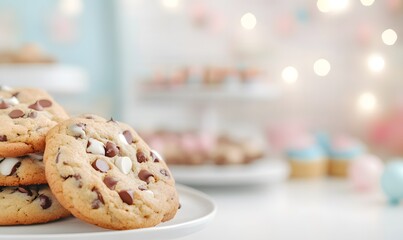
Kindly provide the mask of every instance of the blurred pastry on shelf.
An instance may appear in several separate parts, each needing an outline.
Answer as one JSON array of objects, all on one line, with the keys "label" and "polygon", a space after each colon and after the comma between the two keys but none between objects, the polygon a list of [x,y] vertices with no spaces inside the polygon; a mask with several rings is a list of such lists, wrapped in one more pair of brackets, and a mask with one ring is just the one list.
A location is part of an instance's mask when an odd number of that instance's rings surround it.
[{"label": "blurred pastry on shelf", "polygon": [[210,66],[206,67],[190,66],[186,66],[170,71],[164,71],[160,69],[155,70],[151,77],[143,82],[143,86],[145,89],[162,88],[170,89],[181,86],[185,87],[192,86],[192,87],[197,86],[208,89],[221,88],[232,89],[235,87],[239,87],[251,85],[256,85],[256,83],[262,84],[264,85],[267,81],[267,77],[264,72],[256,68],[251,67],[249,68],[224,67],[220,66]]},{"label": "blurred pastry on shelf", "polygon": [[45,53],[43,49],[38,45],[34,43],[28,43],[15,50],[9,50],[1,52],[0,53],[0,63],[7,64],[38,64],[36,63],[44,64],[53,63],[57,61],[52,57]]},{"label": "blurred pastry on shelf", "polygon": [[348,173],[348,168],[352,161],[363,155],[366,151],[366,148],[363,143],[349,136],[343,135],[335,136],[331,141],[328,152],[329,152],[329,174],[332,176],[342,177],[346,177]]},{"label": "blurred pastry on shelf", "polygon": [[147,143],[153,148],[160,152],[168,164],[183,165],[200,165],[207,164],[226,165],[247,164],[264,157],[265,150],[263,144],[253,139],[237,139],[222,135],[217,137],[212,134],[200,133],[190,131],[188,132],[180,132],[158,131],[151,134],[141,134]]},{"label": "blurred pastry on shelf", "polygon": [[182,86],[186,82],[189,77],[189,72],[187,68],[184,68],[177,71],[175,71],[169,79],[170,81],[170,85],[174,87],[177,86]]},{"label": "blurred pastry on shelf", "polygon": [[314,178],[321,177],[327,175],[327,158],[325,153],[322,149],[316,142],[313,137],[309,136],[301,136],[294,140],[288,147],[286,151],[287,158],[289,161],[291,169],[291,178]]},{"label": "blurred pastry on shelf", "polygon": [[11,63],[13,58],[13,52],[8,50],[4,51],[1,51],[0,54],[0,64]]},{"label": "blurred pastry on shelf", "polygon": [[229,72],[229,70],[225,68],[215,67],[209,67],[205,69],[204,76],[204,84],[208,86],[213,86],[218,85],[223,83]]},{"label": "blurred pastry on shelf", "polygon": [[247,163],[246,160],[245,154],[239,146],[233,145],[228,144],[228,145],[219,146],[214,150],[212,159],[214,163],[218,165],[235,164],[242,164]]}]

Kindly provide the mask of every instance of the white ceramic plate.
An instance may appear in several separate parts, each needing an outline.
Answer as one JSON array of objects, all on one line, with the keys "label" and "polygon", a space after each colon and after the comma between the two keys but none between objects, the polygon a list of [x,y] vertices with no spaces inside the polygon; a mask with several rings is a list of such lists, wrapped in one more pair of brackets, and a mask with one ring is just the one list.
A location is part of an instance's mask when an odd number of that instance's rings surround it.
[{"label": "white ceramic plate", "polygon": [[214,218],[216,211],[216,207],[213,201],[206,195],[196,190],[183,186],[178,185],[177,189],[179,193],[181,207],[174,219],[154,227],[141,229],[121,231],[116,231],[100,228],[86,223],[72,217],[51,223],[26,226],[8,226],[0,227],[0,239],[48,239],[77,240],[110,240],[117,239],[121,240],[146,239],[173,239],[185,236],[203,229]]},{"label": "white ceramic plate", "polygon": [[171,165],[170,168],[177,182],[184,184],[198,186],[236,186],[240,185],[263,184],[278,182],[287,179],[289,175],[289,167],[287,163],[283,161],[271,159],[261,159],[249,164],[242,165],[228,166],[205,165],[203,166],[187,166]]}]

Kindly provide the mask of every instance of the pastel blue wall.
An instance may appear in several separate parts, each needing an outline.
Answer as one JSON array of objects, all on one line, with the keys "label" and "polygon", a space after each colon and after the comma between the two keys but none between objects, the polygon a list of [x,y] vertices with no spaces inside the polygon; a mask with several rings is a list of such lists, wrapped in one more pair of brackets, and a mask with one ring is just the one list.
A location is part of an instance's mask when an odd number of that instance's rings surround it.
[{"label": "pastel blue wall", "polygon": [[116,58],[115,31],[114,2],[107,0],[83,0],[84,10],[82,14],[77,18],[78,22],[78,37],[76,41],[69,43],[64,43],[56,42],[50,37],[48,25],[52,14],[54,14],[60,1],[50,0],[37,0],[33,1],[19,0],[0,0],[0,11],[14,14],[17,20],[18,34],[18,43],[35,42],[39,44],[58,59],[62,63],[81,66],[86,70],[90,77],[91,85],[89,93],[82,97],[83,103],[88,104],[89,108],[93,103],[105,101],[111,104],[101,111],[115,115],[119,115],[117,92],[119,83],[116,68],[117,64],[115,60]]}]

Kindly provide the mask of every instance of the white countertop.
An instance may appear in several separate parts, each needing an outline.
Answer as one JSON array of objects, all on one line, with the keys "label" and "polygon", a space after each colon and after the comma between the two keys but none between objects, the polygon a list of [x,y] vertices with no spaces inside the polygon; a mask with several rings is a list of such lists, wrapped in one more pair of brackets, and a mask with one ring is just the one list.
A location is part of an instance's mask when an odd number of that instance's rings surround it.
[{"label": "white countertop", "polygon": [[380,190],[369,193],[355,192],[346,180],[334,179],[320,180],[290,181],[276,185],[235,188],[198,188],[208,194],[215,200],[218,206],[218,213],[215,220],[205,229],[181,240],[229,239],[233,240],[240,239],[307,239],[314,240],[333,239],[337,240],[346,239],[403,239],[403,204],[398,206],[388,206],[386,198]]}]

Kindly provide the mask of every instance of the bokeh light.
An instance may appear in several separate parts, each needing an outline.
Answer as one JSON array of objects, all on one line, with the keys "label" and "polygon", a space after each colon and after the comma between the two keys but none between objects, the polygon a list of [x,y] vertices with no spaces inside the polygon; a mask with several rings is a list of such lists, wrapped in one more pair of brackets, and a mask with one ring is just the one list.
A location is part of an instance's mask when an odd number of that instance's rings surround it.
[{"label": "bokeh light", "polygon": [[338,12],[344,10],[348,7],[349,3],[349,1],[347,0],[318,0],[317,3],[317,7],[319,10],[320,11],[324,13],[333,12]]},{"label": "bokeh light", "polygon": [[316,75],[317,74],[319,76],[324,76],[328,75],[329,71],[330,71],[331,67],[330,63],[325,59],[317,59],[319,60],[315,61],[313,68]]},{"label": "bokeh light", "polygon": [[287,66],[289,67],[284,68],[282,72],[282,77],[283,79],[286,83],[291,84],[295,83],[298,78],[298,73],[297,69],[291,66]]},{"label": "bokeh light", "polygon": [[59,3],[59,7],[62,13],[68,16],[73,16],[71,17],[77,16],[81,14],[83,10],[83,4],[82,0],[61,0]]},{"label": "bokeh light", "polygon": [[376,1],[374,0],[361,0],[361,4],[364,6],[369,6],[374,5],[372,4]]},{"label": "bokeh light", "polygon": [[320,11],[324,13],[326,13],[330,11],[331,10],[330,1],[328,0],[318,0],[317,2],[317,6],[319,10]]},{"label": "bokeh light", "polygon": [[368,64],[368,68],[373,72],[380,72],[384,69],[385,63],[385,61],[383,57],[377,54],[371,54],[373,55],[369,56],[367,63]]},{"label": "bokeh light", "polygon": [[249,12],[245,14],[241,17],[241,23],[242,27],[248,30],[250,30],[254,29],[257,23],[257,19],[256,19],[255,15]]},{"label": "bokeh light", "polygon": [[394,45],[397,40],[398,37],[396,33],[393,29],[389,29],[385,30],[382,34],[382,39],[384,43],[384,44],[389,45]]},{"label": "bokeh light", "polygon": [[179,5],[179,0],[162,0],[162,5],[167,8],[177,8]]},{"label": "bokeh light", "polygon": [[377,100],[374,94],[370,92],[365,92],[361,94],[358,99],[358,106],[361,111],[368,112],[373,112],[376,108],[377,104]]}]

